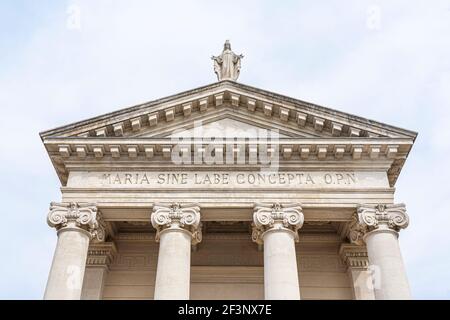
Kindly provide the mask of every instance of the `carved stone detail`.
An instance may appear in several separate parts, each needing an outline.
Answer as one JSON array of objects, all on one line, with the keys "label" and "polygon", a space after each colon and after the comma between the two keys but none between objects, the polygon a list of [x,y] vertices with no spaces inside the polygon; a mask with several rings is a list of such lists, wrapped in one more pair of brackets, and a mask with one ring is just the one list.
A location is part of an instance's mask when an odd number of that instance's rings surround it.
[{"label": "carved stone detail", "polygon": [[89,246],[87,260],[86,265],[90,267],[108,267],[113,261],[117,253],[116,245],[112,242],[106,242],[104,243],[96,243]]},{"label": "carved stone detail", "polygon": [[363,237],[367,231],[366,227],[363,225],[359,223],[358,215],[354,214],[350,223],[349,222],[348,233],[348,238],[350,242],[359,245],[364,245]]},{"label": "carved stone detail", "polygon": [[158,243],[161,232],[167,229],[182,229],[189,232],[192,237],[192,244],[194,245],[200,242],[202,238],[200,218],[200,207],[195,204],[186,204],[175,203],[171,204],[155,204],[153,208],[153,212],[151,216],[151,221],[152,225],[157,231],[155,239]]},{"label": "carved stone detail", "polygon": [[267,231],[273,229],[288,229],[295,233],[295,241],[298,241],[298,229],[302,227],[304,220],[304,216],[302,212],[302,209],[299,203],[280,204],[280,203],[269,204],[263,203],[257,203],[254,207],[252,237],[253,241],[259,244],[263,244],[263,234]]},{"label": "carved stone detail", "polygon": [[58,231],[65,228],[79,228],[85,230],[90,233],[91,239],[94,239],[99,242],[104,241],[106,236],[105,225],[100,212],[98,212],[96,205],[89,203],[77,203],[73,202],[67,203],[61,203],[51,202],[50,206],[50,210],[47,217],[47,222],[50,227],[54,227]]},{"label": "carved stone detail", "polygon": [[365,270],[368,268],[369,264],[367,249],[363,246],[345,243],[341,245],[340,252],[339,252],[342,260],[347,266],[348,268]]},{"label": "carved stone detail", "polygon": [[376,230],[384,230],[388,229],[397,232],[407,227],[409,223],[409,218],[406,212],[406,208],[404,204],[380,204],[376,205],[362,205],[358,206],[356,215],[353,216],[349,228],[349,240],[354,243],[359,244],[363,244],[363,238],[366,233]]}]

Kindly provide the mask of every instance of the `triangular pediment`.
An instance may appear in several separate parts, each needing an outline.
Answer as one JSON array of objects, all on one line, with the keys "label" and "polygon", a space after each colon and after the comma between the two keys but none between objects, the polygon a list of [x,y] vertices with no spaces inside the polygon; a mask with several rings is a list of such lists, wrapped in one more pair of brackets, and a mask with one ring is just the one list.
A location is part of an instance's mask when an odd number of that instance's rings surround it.
[{"label": "triangular pediment", "polygon": [[[202,133],[198,138],[233,138],[246,140],[248,148],[241,150],[247,153],[255,152],[255,138],[268,132],[275,133],[275,139],[270,141],[276,145],[281,157],[286,163],[290,161],[296,166],[303,165],[303,160],[309,163],[324,161],[338,162],[344,161],[371,166],[377,161],[387,168],[390,184],[394,185],[417,134],[414,132],[270,92],[230,81],[222,81],[213,84],[117,111],[43,132],[40,135],[63,185],[67,181],[69,169],[81,163],[95,166],[104,161],[113,161],[107,165],[115,165],[139,162],[143,165],[153,165],[152,160],[159,164],[169,158],[175,143],[173,138],[182,137],[196,137],[195,132],[201,127]],[[228,148],[234,152],[239,152],[231,146],[222,146],[216,146],[221,151]],[[197,143],[196,139],[191,139],[193,143]]]},{"label": "triangular pediment", "polygon": [[[193,137],[208,138],[213,138],[217,137],[222,138],[256,138],[260,136],[267,136],[272,133],[270,129],[253,125],[248,123],[229,118],[224,118],[219,120],[214,121],[204,124],[198,124],[192,128],[176,130],[167,137],[174,138]],[[279,134],[279,137],[287,138],[288,136],[283,134]]]},{"label": "triangular pediment", "polygon": [[[41,133],[41,137],[155,137],[166,137],[172,135],[171,131],[185,130],[194,127],[194,122],[202,121],[206,123],[221,121],[216,124],[221,125],[227,122],[223,118],[233,119],[257,128],[278,129],[282,135],[290,137],[391,137],[396,138],[403,137],[414,138],[416,133],[309,103],[230,81],[222,81],[210,85],[139,105],[114,112],[51,130]],[[228,121],[228,128],[233,128],[232,122]],[[235,126],[236,129],[243,130],[245,125],[241,128]]]}]

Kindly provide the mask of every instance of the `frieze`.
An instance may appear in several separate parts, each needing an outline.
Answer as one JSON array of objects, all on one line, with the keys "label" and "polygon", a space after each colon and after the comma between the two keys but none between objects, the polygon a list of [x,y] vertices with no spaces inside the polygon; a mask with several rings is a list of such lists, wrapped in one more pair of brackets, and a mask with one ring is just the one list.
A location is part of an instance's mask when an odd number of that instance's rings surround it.
[{"label": "frieze", "polygon": [[[317,271],[344,272],[346,271],[346,265],[338,255],[297,255],[298,261],[298,267],[300,272],[313,272]],[[132,254],[128,253],[126,254],[119,254],[111,266],[111,270],[139,270],[156,271],[157,257],[157,253],[151,254],[138,253]],[[263,265],[263,259],[260,253],[255,253],[245,257],[241,256],[223,255],[210,253],[206,256],[199,255],[193,256],[193,266],[197,263],[206,263],[211,266],[222,265],[226,262],[226,265],[233,266]]]},{"label": "frieze", "polygon": [[212,188],[223,189],[230,188],[234,189],[247,188],[295,188],[299,189],[318,188],[356,188],[360,187],[377,188],[389,187],[386,172],[344,171],[299,171],[277,172],[251,171],[172,171],[162,172],[158,171],[118,172],[76,172],[71,172],[67,186],[77,188],[140,188],[157,189],[166,188],[173,189]]},{"label": "frieze", "polygon": [[[299,237],[300,243],[305,242],[331,242],[333,243],[341,241],[338,235],[326,233],[312,233],[314,234],[300,232]],[[203,235],[203,240],[228,240],[251,241],[251,233],[208,233]],[[134,233],[125,233],[119,232],[115,237],[115,241],[155,241],[155,233],[142,233],[138,232]]]}]

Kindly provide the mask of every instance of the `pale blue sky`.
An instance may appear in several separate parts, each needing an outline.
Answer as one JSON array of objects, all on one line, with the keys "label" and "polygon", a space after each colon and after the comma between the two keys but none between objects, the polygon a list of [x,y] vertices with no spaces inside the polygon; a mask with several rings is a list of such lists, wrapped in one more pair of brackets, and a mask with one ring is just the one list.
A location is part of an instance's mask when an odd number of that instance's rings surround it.
[{"label": "pale blue sky", "polygon": [[[1,215],[3,228],[0,238],[0,247],[3,257],[0,272],[0,298],[40,299],[43,293],[57,236],[45,223],[49,202],[60,199],[59,182],[38,135],[41,131],[217,81],[210,60],[210,55],[220,53],[225,39],[230,39],[235,52],[244,54],[240,82],[419,132],[419,136],[397,183],[396,202],[405,202],[411,219],[411,227],[401,232],[400,241],[414,297],[450,299],[449,169],[450,147],[450,1],[362,1],[211,1],[116,1],[110,0],[36,1],[0,1],[0,127],[5,138],[0,140],[1,159],[0,174]],[[70,15],[80,9],[80,28],[74,28]]]}]

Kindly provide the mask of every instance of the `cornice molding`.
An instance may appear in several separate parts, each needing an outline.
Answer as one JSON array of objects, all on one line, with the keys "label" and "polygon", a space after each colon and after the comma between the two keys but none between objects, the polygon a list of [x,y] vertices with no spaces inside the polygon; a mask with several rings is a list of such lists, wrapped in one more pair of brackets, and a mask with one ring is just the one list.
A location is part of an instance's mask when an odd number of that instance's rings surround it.
[{"label": "cornice molding", "polygon": [[355,140],[346,138],[342,139],[330,138],[288,138],[270,139],[262,146],[261,140],[255,139],[238,139],[231,141],[214,142],[211,146],[211,140],[194,139],[179,141],[174,141],[169,138],[144,138],[104,139],[94,138],[87,140],[82,140],[78,138],[48,138],[44,142],[50,156],[61,163],[65,163],[69,161],[81,161],[86,162],[103,159],[120,163],[120,161],[127,160],[140,161],[138,160],[171,162],[171,154],[175,151],[174,147],[178,146],[180,154],[187,152],[192,160],[192,152],[204,152],[205,146],[210,146],[213,152],[221,151],[223,158],[229,148],[233,148],[237,145],[242,146],[248,163],[250,153],[267,152],[266,145],[274,149],[270,152],[277,153],[283,161],[290,160],[314,161],[323,160],[340,162],[345,161],[378,160],[391,162],[404,159],[412,143],[404,139],[396,139],[388,138]]}]

